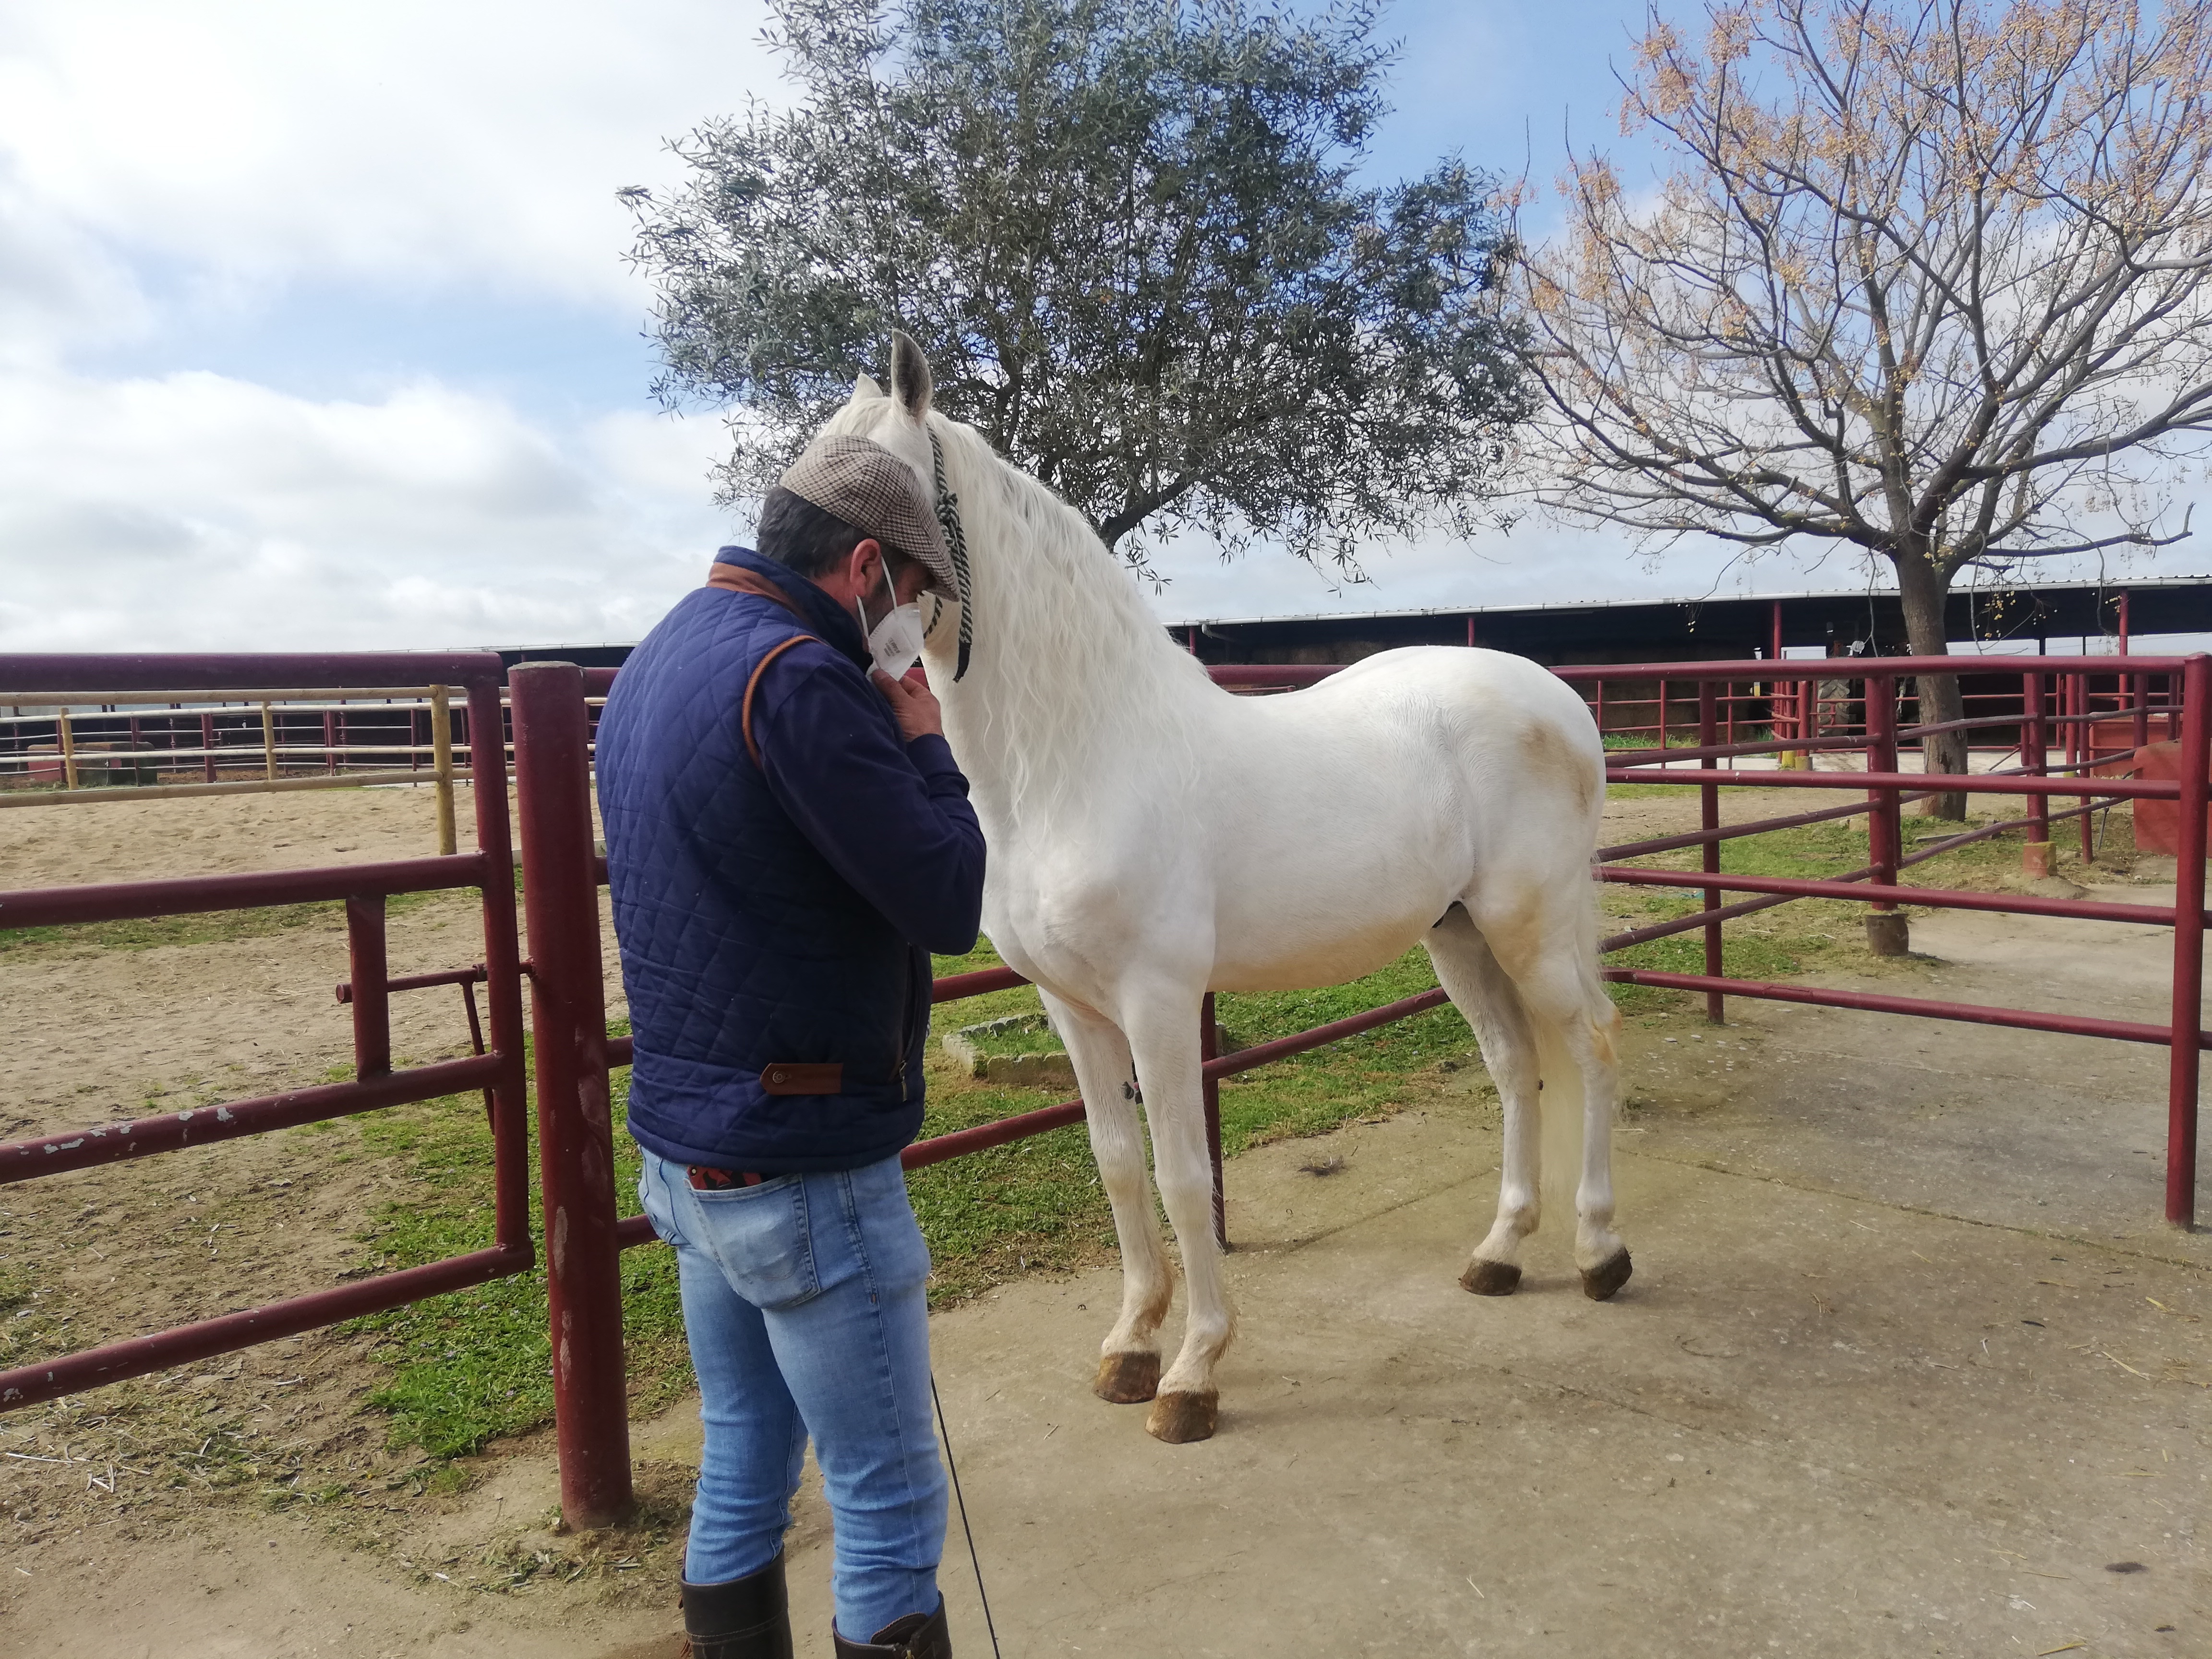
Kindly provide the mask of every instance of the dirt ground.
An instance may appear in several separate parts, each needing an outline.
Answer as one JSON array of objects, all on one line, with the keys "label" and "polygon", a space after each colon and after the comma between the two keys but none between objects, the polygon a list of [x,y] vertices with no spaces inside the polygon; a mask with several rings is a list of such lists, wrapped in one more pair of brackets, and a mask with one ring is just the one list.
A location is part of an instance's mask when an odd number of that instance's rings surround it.
[{"label": "dirt ground", "polygon": [[[14,1137],[142,1115],[149,1100],[196,1094],[227,1099],[315,1079],[351,1060],[350,1017],[332,988],[348,975],[343,926],[335,907],[323,907],[319,921],[257,935],[127,950],[0,954],[0,1004],[9,1023],[9,1063],[0,1073],[0,1134]],[[0,810],[0,890],[372,862],[435,854],[435,804],[431,789],[412,787]],[[389,925],[390,971],[395,975],[468,965],[483,959],[482,933],[474,895],[458,891],[395,904]],[[416,1062],[465,1053],[468,1035],[458,991],[445,988],[398,995],[392,1004],[394,1054]],[[473,847],[471,790],[456,790],[462,850]],[[620,977],[609,945],[610,1001],[620,1007]]]},{"label": "dirt ground", "polygon": [[[110,1561],[151,1547],[200,1550],[208,1523],[238,1520],[241,1492],[302,1478],[344,1498],[290,1531],[380,1560],[428,1499],[420,1455],[391,1453],[361,1397],[385,1379],[365,1337],[314,1333],[0,1419],[0,1483],[21,1547],[89,1536]],[[40,1182],[0,1194],[0,1360],[17,1347],[17,1319],[41,1321],[77,1348],[325,1287],[359,1270],[363,1221],[408,1188],[389,1162],[353,1156],[343,1124],[325,1137],[289,1131]],[[45,942],[0,952],[0,1026],[8,1038],[0,1077],[0,1139],[56,1132],[350,1076],[351,1023],[333,988],[348,975],[345,931],[335,907],[319,907],[276,930],[226,938],[212,919],[185,919],[183,940],[132,949]],[[0,810],[0,890],[416,858],[436,852],[434,797],[428,788],[379,789]],[[484,954],[475,895],[462,891],[395,903],[387,927],[393,975],[473,964]],[[470,1036],[459,991],[445,988],[393,998],[394,1056],[404,1065],[466,1054]],[[486,1578],[543,1571],[520,1543],[544,1517],[495,1508],[500,1537]],[[49,1652],[0,1614],[0,1654]],[[15,1307],[16,1264],[36,1260],[40,1289]],[[465,786],[458,799],[464,851],[472,845],[473,802]],[[610,943],[606,973],[612,1011],[621,1012],[620,975]],[[26,1583],[20,1560],[0,1595]],[[252,1652],[312,1651],[281,1642]]]},{"label": "dirt ground", "polygon": [[[1467,1297],[1452,1282],[1495,1197],[1496,1128],[1468,1068],[1390,1121],[1250,1152],[1230,1170],[1231,1282],[1244,1310],[1215,1442],[1169,1449],[1087,1393],[1089,1362],[1116,1287],[1111,1270],[1016,1284],[937,1320],[938,1369],[1006,1653],[2128,1653],[2212,1652],[2212,1585],[2200,1546],[2209,1474],[2212,1244],[2157,1221],[2164,1051],[1739,1001],[1724,1031],[1673,1015],[1638,1020],[1624,1058],[1632,1103],[1617,1145],[1637,1280],[1605,1308],[1575,1297],[1555,1244],[1539,1251],[1527,1291],[1504,1303]],[[182,1369],[116,1410],[122,1387],[0,1420],[13,1538],[0,1578],[0,1656],[544,1656],[546,1659],[659,1659],[674,1652],[671,1599],[696,1417],[685,1405],[635,1429],[644,1514],[618,1534],[562,1535],[547,1437],[495,1447],[442,1487],[359,1406],[377,1372],[350,1342],[325,1334]],[[343,929],[312,925],[261,936],[82,954],[0,952],[0,1120],[10,1137],[319,1079],[349,1058]],[[0,1252],[58,1226],[82,1238],[76,1300],[93,1341],[330,1282],[384,1178],[370,1160],[328,1167],[280,1135],[13,1189],[0,1211]],[[0,888],[422,854],[434,845],[428,792],[383,791],[0,811]],[[1915,921],[1917,994],[2160,1018],[2165,937],[2154,929],[1954,915]],[[481,954],[471,907],[457,897],[394,915],[392,971],[464,965]],[[789,1547],[804,1655],[826,1655],[828,1528],[810,1490]],[[395,1045],[416,1060],[459,1051],[466,1034],[451,992],[397,1000]],[[132,1471],[131,1436],[167,1447],[204,1429],[206,1480],[176,1489]],[[246,1493],[289,1468],[341,1473],[344,1501],[265,1512]],[[963,1653],[986,1648],[957,1529],[944,1576]],[[1609,841],[1679,828],[1682,808],[1648,797],[1613,804]],[[1805,806],[1780,791],[1729,800],[1731,817]]]}]

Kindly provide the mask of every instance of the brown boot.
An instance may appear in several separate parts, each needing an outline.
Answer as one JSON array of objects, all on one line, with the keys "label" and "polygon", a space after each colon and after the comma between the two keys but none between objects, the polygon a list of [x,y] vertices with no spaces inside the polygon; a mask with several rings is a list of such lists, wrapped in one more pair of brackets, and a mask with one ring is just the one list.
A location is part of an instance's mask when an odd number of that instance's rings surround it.
[{"label": "brown boot", "polygon": [[768,1565],[743,1578],[710,1584],[681,1583],[681,1598],[687,1642],[684,1651],[688,1659],[793,1659],[793,1649],[787,1606],[783,1554],[780,1552]]},{"label": "brown boot", "polygon": [[936,1608],[929,1614],[915,1613],[906,1615],[876,1632],[870,1644],[850,1641],[832,1626],[836,1659],[952,1659],[946,1613],[941,1595]]}]

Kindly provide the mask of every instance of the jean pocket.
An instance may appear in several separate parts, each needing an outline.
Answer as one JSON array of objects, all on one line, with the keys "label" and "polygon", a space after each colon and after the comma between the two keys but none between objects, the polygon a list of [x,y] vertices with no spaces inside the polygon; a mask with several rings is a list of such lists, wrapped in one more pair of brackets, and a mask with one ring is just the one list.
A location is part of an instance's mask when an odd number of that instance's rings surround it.
[{"label": "jean pocket", "polygon": [[696,1243],[713,1255],[735,1293],[756,1307],[774,1311],[799,1304],[818,1294],[821,1287],[809,1231],[806,1182],[801,1175],[772,1178],[757,1186],[693,1193],[703,1237]]},{"label": "jean pocket", "polygon": [[651,1223],[658,1238],[673,1247],[680,1247],[686,1242],[674,1223],[673,1206],[663,1163],[654,1155],[647,1152],[638,1177],[637,1195],[641,1212]]},{"label": "jean pocket", "polygon": [[872,1289],[896,1295],[925,1284],[932,1269],[929,1253],[911,1206],[904,1172],[895,1158],[848,1173],[845,1178],[851,1200],[849,1219],[855,1243]]}]

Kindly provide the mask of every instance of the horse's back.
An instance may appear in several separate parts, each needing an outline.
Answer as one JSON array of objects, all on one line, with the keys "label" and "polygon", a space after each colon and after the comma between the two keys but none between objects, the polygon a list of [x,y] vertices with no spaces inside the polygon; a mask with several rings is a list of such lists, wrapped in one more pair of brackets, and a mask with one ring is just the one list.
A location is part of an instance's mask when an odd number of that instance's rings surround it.
[{"label": "horse's back", "polygon": [[1564,735],[1589,736],[1589,750],[1597,752],[1595,726],[1581,696],[1548,670],[1526,657],[1478,647],[1432,646],[1397,648],[1364,658],[1293,697],[1389,703],[1426,697],[1489,721],[1517,715],[1557,724]]},{"label": "horse's back", "polygon": [[1602,747],[1586,706],[1574,690],[1529,659],[1478,648],[1419,646],[1376,653],[1302,691],[1248,701],[1235,723],[1248,733],[1265,732],[1267,761],[1279,765],[1285,746],[1301,756],[1299,787],[1313,796],[1341,775],[1367,778],[1367,793],[1396,796],[1401,804],[1432,798],[1441,790],[1458,798],[1442,805],[1459,817],[1480,811],[1480,799],[1509,785],[1532,809],[1531,791],[1565,807],[1594,830],[1603,787]]}]

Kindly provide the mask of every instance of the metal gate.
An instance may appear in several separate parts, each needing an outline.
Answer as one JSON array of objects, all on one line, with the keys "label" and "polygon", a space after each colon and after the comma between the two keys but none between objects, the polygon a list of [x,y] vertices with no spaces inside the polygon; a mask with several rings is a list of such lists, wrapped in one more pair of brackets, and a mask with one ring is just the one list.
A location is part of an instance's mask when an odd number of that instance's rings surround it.
[{"label": "metal gate", "polygon": [[[355,1079],[58,1133],[0,1146],[0,1185],[477,1090],[485,1091],[495,1143],[495,1244],[490,1248],[0,1372],[0,1409],[20,1407],[526,1271],[536,1261],[529,1225],[521,981],[507,795],[500,658],[490,653],[323,655],[12,656],[0,659],[0,702],[63,705],[129,702],[155,690],[176,694],[170,701],[244,699],[315,688],[409,690],[451,688],[465,695],[477,847],[471,853],[360,865],[0,892],[0,928],[43,927],[319,902],[343,902],[348,931]],[[396,985],[386,974],[385,902],[393,895],[466,888],[480,891],[490,1044],[483,1054],[396,1072],[392,1067],[388,1000]]]}]

